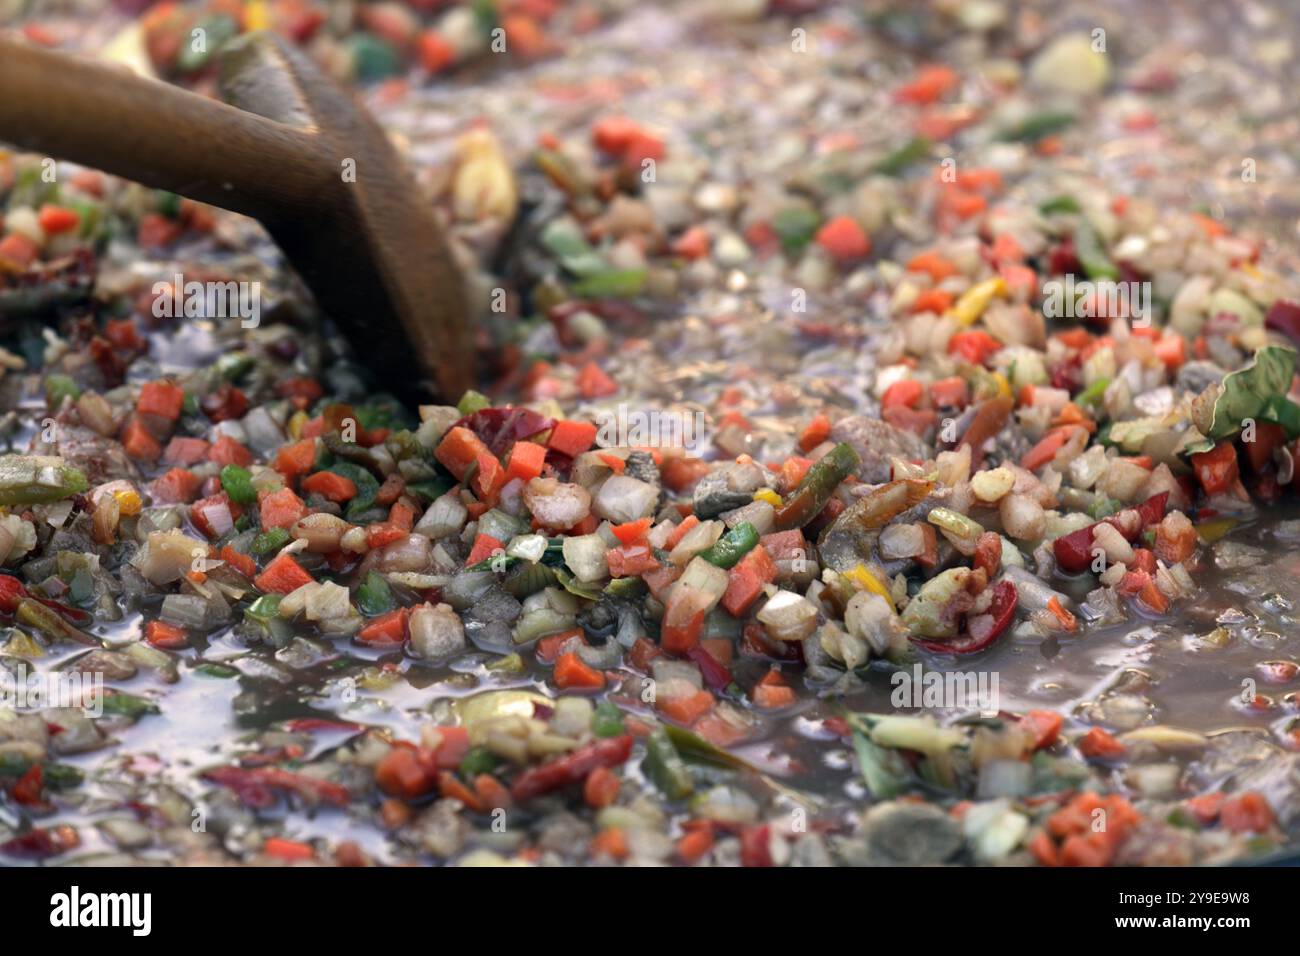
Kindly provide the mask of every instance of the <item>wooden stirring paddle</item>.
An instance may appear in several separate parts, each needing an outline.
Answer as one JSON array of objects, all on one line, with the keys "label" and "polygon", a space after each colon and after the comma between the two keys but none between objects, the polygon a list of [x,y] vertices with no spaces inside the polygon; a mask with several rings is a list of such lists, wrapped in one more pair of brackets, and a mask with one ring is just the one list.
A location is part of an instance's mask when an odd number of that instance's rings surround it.
[{"label": "wooden stirring paddle", "polygon": [[473,350],[462,282],[430,203],[426,203],[383,130],[365,110],[280,36],[265,31],[240,37],[222,50],[220,82],[224,103],[102,63],[0,37],[0,140],[25,150],[82,164],[259,219],[314,293],[322,310],[336,321],[365,363],[384,377],[387,388],[412,397],[424,388],[453,403],[473,381]]}]

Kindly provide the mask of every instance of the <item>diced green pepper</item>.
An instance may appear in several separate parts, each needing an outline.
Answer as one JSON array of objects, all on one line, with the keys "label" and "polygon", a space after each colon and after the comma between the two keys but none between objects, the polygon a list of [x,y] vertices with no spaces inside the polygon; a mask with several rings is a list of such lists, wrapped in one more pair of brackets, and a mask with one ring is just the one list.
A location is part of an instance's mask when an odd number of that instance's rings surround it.
[{"label": "diced green pepper", "polygon": [[283,528],[273,528],[258,535],[253,541],[252,548],[255,555],[264,556],[276,552],[287,544],[291,537],[289,532]]},{"label": "diced green pepper", "polygon": [[471,781],[480,774],[491,774],[499,765],[500,761],[498,757],[485,747],[481,746],[470,747],[458,767],[458,773],[464,780]]},{"label": "diced green pepper", "polygon": [[641,766],[644,773],[667,798],[673,800],[683,799],[693,793],[694,785],[688,769],[665,730],[660,726],[646,740],[646,755]]},{"label": "diced green pepper", "polygon": [[751,550],[759,543],[759,534],[750,522],[742,522],[730,530],[712,546],[700,554],[704,560],[720,568],[728,569],[734,566]]},{"label": "diced green pepper", "polygon": [[115,692],[102,697],[102,710],[106,714],[137,718],[149,714],[157,714],[161,711],[156,703],[145,698],[121,692]]},{"label": "diced green pepper", "polygon": [[802,527],[814,519],[826,504],[840,483],[856,470],[860,462],[859,456],[850,444],[842,442],[811,466],[798,486],[788,497],[776,514],[775,529],[781,531]]},{"label": "diced green pepper", "polygon": [[63,374],[55,373],[46,376],[44,384],[47,404],[51,409],[58,409],[62,404],[65,397],[75,400],[81,395],[81,389],[71,377]]},{"label": "diced green pepper", "polygon": [[932,145],[931,141],[924,137],[914,137],[903,146],[887,155],[874,164],[872,168],[874,172],[889,176],[899,176],[911,165],[922,160],[929,155]]},{"label": "diced green pepper", "polygon": [[357,605],[362,614],[368,617],[378,616],[394,609],[397,603],[386,579],[373,570],[368,572],[357,591]]},{"label": "diced green pepper", "polygon": [[8,506],[50,503],[87,491],[89,485],[86,476],[81,470],[65,464],[62,458],[48,456],[6,455],[0,458],[0,505]]},{"label": "diced green pepper", "polygon": [[618,706],[607,700],[603,700],[596,705],[591,724],[593,734],[597,737],[604,738],[620,736],[625,732],[625,724],[622,712]]},{"label": "diced green pepper", "polygon": [[491,406],[491,401],[484,395],[476,390],[470,389],[463,394],[457,404],[457,409],[462,416],[468,416]]},{"label": "diced green pepper", "polygon": [[1120,275],[1119,270],[1111,260],[1096,231],[1086,220],[1080,220],[1073,236],[1075,254],[1089,279],[1117,279]]},{"label": "diced green pepper", "polygon": [[1002,131],[998,138],[1004,141],[1034,142],[1062,131],[1074,123],[1076,117],[1070,112],[1044,112],[1032,115],[1020,122]]},{"label": "diced green pepper", "polygon": [[232,501],[239,504],[251,504],[257,501],[257,494],[252,484],[252,475],[248,470],[237,465],[229,464],[222,468],[220,475],[220,481],[224,490]]}]

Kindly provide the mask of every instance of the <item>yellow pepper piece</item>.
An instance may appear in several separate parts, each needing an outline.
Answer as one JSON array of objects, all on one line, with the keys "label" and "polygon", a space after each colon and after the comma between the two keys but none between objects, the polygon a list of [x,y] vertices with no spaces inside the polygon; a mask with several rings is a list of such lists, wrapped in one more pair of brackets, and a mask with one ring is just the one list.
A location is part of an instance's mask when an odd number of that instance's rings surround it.
[{"label": "yellow pepper piece", "polygon": [[960,296],[946,315],[956,320],[961,327],[972,325],[984,312],[994,297],[1007,295],[1007,287],[1004,279],[999,276],[982,281],[973,286]]},{"label": "yellow pepper piece", "polygon": [[126,517],[133,516],[140,513],[142,506],[140,495],[134,489],[124,489],[113,492],[113,496],[118,504],[120,515]]},{"label": "yellow pepper piece", "polygon": [[244,26],[246,31],[266,30],[271,28],[271,21],[268,7],[264,0],[249,0],[243,11]]},{"label": "yellow pepper piece", "polygon": [[891,593],[886,585],[882,583],[875,573],[864,564],[859,564],[843,574],[857,584],[863,589],[879,595],[887,600],[893,609],[894,601]]},{"label": "yellow pepper piece", "polygon": [[998,394],[999,397],[1010,397],[1012,393],[1011,385],[1005,375],[1000,372],[994,372],[993,377],[997,384]]},{"label": "yellow pepper piece", "polygon": [[303,428],[309,418],[306,412],[299,410],[290,418],[287,424],[287,429],[291,438],[296,441],[301,438]]},{"label": "yellow pepper piece", "polygon": [[782,500],[779,494],[770,488],[762,488],[754,493],[753,499],[757,501],[764,501],[770,504],[774,507],[781,507]]}]

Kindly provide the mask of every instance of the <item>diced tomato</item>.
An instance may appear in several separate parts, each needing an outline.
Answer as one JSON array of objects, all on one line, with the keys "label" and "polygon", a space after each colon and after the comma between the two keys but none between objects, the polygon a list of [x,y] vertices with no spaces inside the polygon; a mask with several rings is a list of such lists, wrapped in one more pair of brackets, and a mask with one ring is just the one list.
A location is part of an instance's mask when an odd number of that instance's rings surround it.
[{"label": "diced tomato", "polygon": [[1055,711],[1039,710],[1031,710],[1022,716],[1020,724],[1034,734],[1034,749],[1038,750],[1052,745],[1058,738],[1063,722],[1062,716]]},{"label": "diced tomato", "polygon": [[265,840],[262,847],[263,852],[269,856],[288,861],[299,861],[313,859],[315,855],[315,851],[310,844],[291,840],[280,837],[270,837]]},{"label": "diced tomato", "polygon": [[176,242],[182,234],[182,229],[179,223],[156,212],[150,212],[142,216],[138,223],[136,241],[138,245],[148,250],[161,250]]},{"label": "diced tomato", "polygon": [[751,697],[756,707],[767,709],[774,709],[788,706],[794,703],[796,696],[793,689],[789,687],[778,670],[772,669],[755,685],[751,692]]},{"label": "diced tomato", "polygon": [[659,568],[660,564],[649,544],[634,544],[610,550],[606,556],[611,576],[616,578],[625,577],[634,577]]},{"label": "diced tomato", "polygon": [[435,74],[441,72],[454,63],[456,56],[456,49],[436,29],[429,29],[419,35],[416,46],[418,59],[421,65],[427,71]]},{"label": "diced tomato", "polygon": [[35,262],[39,255],[39,248],[34,242],[25,236],[18,233],[9,233],[0,240],[0,261],[6,262],[19,269],[25,269]]},{"label": "diced tomato", "polygon": [[888,387],[883,394],[881,400],[882,407],[888,408],[900,406],[914,408],[924,398],[925,388],[921,382],[915,379],[901,379]]},{"label": "diced tomato", "polygon": [[675,492],[682,493],[688,491],[710,470],[709,464],[701,459],[682,455],[664,458],[661,474],[665,487]]},{"label": "diced tomato", "polygon": [[586,665],[576,653],[571,651],[560,656],[555,665],[554,676],[556,686],[563,690],[583,690],[600,689],[605,686],[605,674]]},{"label": "diced tomato", "polygon": [[851,263],[864,259],[869,255],[872,248],[870,238],[854,218],[842,215],[830,219],[817,231],[814,241],[829,253],[832,258],[841,263]]},{"label": "diced tomato", "polygon": [[1271,807],[1265,798],[1255,791],[1248,791],[1228,798],[1224,801],[1219,814],[1220,823],[1225,829],[1235,833],[1266,833],[1275,826],[1275,816]]},{"label": "diced tomato", "polygon": [[155,461],[162,455],[162,447],[158,441],[144,426],[137,416],[132,416],[128,421],[121,435],[121,441],[125,451],[130,457],[145,461]]},{"label": "diced tomato", "polygon": [[235,550],[231,545],[227,544],[222,549],[219,555],[220,559],[251,580],[257,573],[256,561],[251,557]]},{"label": "diced tomato", "polygon": [[593,361],[589,361],[580,371],[575,381],[576,386],[580,395],[588,400],[612,395],[618,393],[618,384]]},{"label": "diced tomato", "polygon": [[179,436],[172,438],[162,453],[162,459],[165,463],[182,466],[190,466],[198,463],[206,458],[210,445],[207,441],[198,438]]},{"label": "diced tomato", "polygon": [[38,217],[39,224],[47,235],[55,235],[73,230],[80,224],[80,215],[76,210],[50,204],[46,204],[41,207]]},{"label": "diced tomato", "polygon": [[375,769],[376,784],[384,793],[406,800],[414,800],[432,792],[435,786],[436,775],[421,761],[414,747],[397,745],[391,748],[380,760]]},{"label": "diced tomato", "polygon": [[828,439],[832,428],[829,418],[824,414],[817,414],[804,430],[799,439],[798,446],[805,453],[810,452]]},{"label": "diced tomato", "polygon": [[211,447],[208,453],[208,459],[222,466],[234,464],[242,467],[246,467],[254,462],[254,456],[251,451],[228,435],[221,435]]},{"label": "diced tomato", "polygon": [[1239,477],[1236,449],[1231,441],[1223,441],[1211,451],[1191,455],[1191,460],[1194,472],[1206,494],[1212,496],[1230,491],[1237,485]]},{"label": "diced tomato", "polygon": [[703,226],[692,226],[673,242],[672,249],[674,255],[691,260],[703,259],[709,254],[710,246],[710,237],[708,232]]},{"label": "diced tomato", "polygon": [[948,354],[958,354],[973,364],[982,365],[993,355],[1002,350],[1003,344],[986,332],[976,329],[956,332],[949,341]]},{"label": "diced tomato", "polygon": [[704,612],[700,611],[683,623],[668,623],[667,614],[661,628],[660,645],[666,651],[676,654],[684,654],[698,644],[699,636],[703,628],[704,618]]},{"label": "diced tomato", "polygon": [[407,639],[410,608],[401,607],[377,617],[371,621],[358,632],[357,638],[361,643],[373,646],[393,646],[402,644]]},{"label": "diced tomato", "polygon": [[184,390],[171,382],[157,381],[145,383],[142,387],[136,406],[137,411],[143,414],[153,414],[172,421],[179,418],[184,401]]},{"label": "diced tomato", "polygon": [[1125,751],[1124,745],[1108,732],[1101,727],[1093,727],[1079,740],[1077,745],[1079,750],[1085,757],[1109,759],[1121,756]]},{"label": "diced tomato", "polygon": [[[310,574],[299,565],[291,555],[282,553],[274,558],[254,580],[256,587],[266,593],[288,594],[313,580]],[[374,627],[383,618],[379,618],[369,626]]]},{"label": "diced tomato", "polygon": [[218,538],[229,529],[227,525],[238,518],[242,509],[230,500],[226,492],[220,491],[212,495],[201,499],[193,503],[190,508],[190,520],[199,531],[209,538]]},{"label": "diced tomato", "polygon": [[734,617],[740,617],[744,614],[763,591],[765,585],[774,581],[778,573],[778,569],[768,550],[760,543],[748,552],[742,559],[728,571],[728,584],[721,600],[722,607]]},{"label": "diced tomato", "polygon": [[909,82],[895,89],[894,97],[898,102],[916,105],[927,105],[935,102],[959,85],[959,78],[955,71],[947,66],[939,64],[922,66],[914,74]]},{"label": "diced tomato", "polygon": [[306,507],[302,499],[289,488],[283,488],[277,491],[267,494],[262,498],[259,505],[261,525],[264,530],[275,528],[288,528],[306,515]]},{"label": "diced tomato", "polygon": [[595,809],[600,809],[611,805],[615,801],[621,787],[621,783],[618,777],[606,767],[601,766],[592,771],[584,783],[583,791],[584,799],[587,805]]},{"label": "diced tomato", "polygon": [[203,480],[188,469],[176,467],[171,469],[153,481],[150,487],[150,494],[156,504],[165,504],[188,503],[194,500]]}]

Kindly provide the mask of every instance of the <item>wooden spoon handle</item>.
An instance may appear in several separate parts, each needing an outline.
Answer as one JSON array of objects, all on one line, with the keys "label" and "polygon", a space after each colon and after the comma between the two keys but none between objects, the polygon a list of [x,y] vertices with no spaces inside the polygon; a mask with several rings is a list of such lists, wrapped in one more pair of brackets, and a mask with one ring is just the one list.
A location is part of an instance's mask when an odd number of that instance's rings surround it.
[{"label": "wooden spoon handle", "polygon": [[0,139],[27,151],[81,163],[128,179],[262,219],[279,220],[295,213],[307,214],[319,206],[321,183],[337,179],[337,168],[317,160],[316,134],[130,72],[125,68],[0,38]]}]

